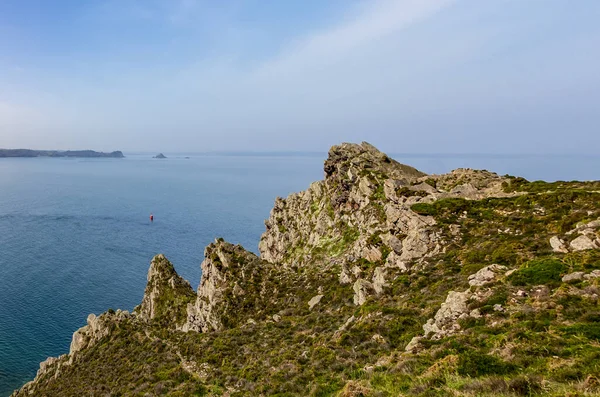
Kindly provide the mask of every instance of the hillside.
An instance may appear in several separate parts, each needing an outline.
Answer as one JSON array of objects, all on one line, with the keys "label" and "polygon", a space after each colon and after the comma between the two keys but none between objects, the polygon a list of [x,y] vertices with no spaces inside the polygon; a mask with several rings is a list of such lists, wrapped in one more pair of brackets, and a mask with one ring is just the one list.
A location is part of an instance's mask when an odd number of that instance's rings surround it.
[{"label": "hillside", "polygon": [[463,168],[443,175],[428,175],[393,160],[367,143],[333,146],[324,165],[325,179],[311,184],[307,190],[276,200],[259,245],[260,257],[220,238],[206,248],[200,285],[195,292],[162,254],[151,261],[144,298],[132,313],[118,310],[88,317],[86,326],[74,333],[70,353],[42,362],[36,378],[12,396],[371,396],[599,395],[600,388],[600,182],[530,182],[525,179]]},{"label": "hillside", "polygon": [[123,158],[124,156],[121,151],[115,151],[108,153],[89,150],[48,151],[44,150],[16,149],[0,149],[0,158],[13,157],[24,157],[28,158],[35,157],[60,157],[83,158]]}]

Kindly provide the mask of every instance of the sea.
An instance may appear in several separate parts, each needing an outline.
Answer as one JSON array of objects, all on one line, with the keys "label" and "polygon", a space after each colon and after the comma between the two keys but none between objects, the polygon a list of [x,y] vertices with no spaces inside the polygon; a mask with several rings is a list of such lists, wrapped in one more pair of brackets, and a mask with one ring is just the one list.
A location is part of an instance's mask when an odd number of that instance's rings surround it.
[{"label": "sea", "polygon": [[[0,397],[5,397],[34,377],[41,361],[68,352],[73,332],[85,325],[89,313],[99,314],[111,308],[131,310],[142,301],[150,259],[162,252],[170,259],[178,272],[196,288],[200,279],[200,267],[205,246],[220,236],[255,253],[275,198],[306,189],[310,183],[323,178],[323,163],[327,153],[165,153],[167,159],[159,160],[146,153],[126,153],[124,159],[8,158],[0,158]],[[443,173],[459,167],[485,169],[499,173],[523,176],[530,180],[600,180],[600,156],[562,156],[459,154],[394,154],[394,159],[429,173]]]}]

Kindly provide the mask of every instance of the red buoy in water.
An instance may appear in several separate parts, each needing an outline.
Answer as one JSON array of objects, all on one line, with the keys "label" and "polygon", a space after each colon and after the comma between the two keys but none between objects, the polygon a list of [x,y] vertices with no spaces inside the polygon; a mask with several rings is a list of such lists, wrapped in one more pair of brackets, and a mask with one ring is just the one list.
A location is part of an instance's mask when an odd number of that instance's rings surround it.
[{"label": "red buoy in water", "polygon": [[150,221],[153,222],[154,216],[153,218],[153,214],[151,214],[150,217]]}]

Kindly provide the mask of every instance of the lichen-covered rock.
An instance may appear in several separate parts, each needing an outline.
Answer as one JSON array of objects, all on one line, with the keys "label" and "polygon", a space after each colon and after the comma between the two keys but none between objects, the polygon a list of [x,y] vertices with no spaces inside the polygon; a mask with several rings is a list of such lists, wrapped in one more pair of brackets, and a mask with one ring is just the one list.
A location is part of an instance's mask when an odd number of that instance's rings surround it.
[{"label": "lichen-covered rock", "polygon": [[483,286],[493,282],[507,270],[506,266],[496,264],[492,264],[481,269],[477,273],[473,274],[468,277],[469,285],[474,286]]},{"label": "lichen-covered rock", "polygon": [[428,180],[435,184],[436,189],[441,193],[436,194],[436,198],[460,197],[472,200],[478,200],[489,197],[506,197],[515,196],[514,192],[508,193],[504,191],[503,184],[507,181],[507,177],[501,177],[495,173],[483,170],[477,170],[465,168],[460,168],[454,170],[447,174],[439,175],[430,175],[419,180]]},{"label": "lichen-covered rock", "polygon": [[378,267],[374,270],[373,275],[372,285],[376,294],[379,294],[383,292],[384,286],[385,288],[388,284],[386,280],[386,269],[383,267]]},{"label": "lichen-covered rock", "polygon": [[584,279],[589,280],[600,278],[600,270],[597,269],[592,271],[588,274],[584,274]]},{"label": "lichen-covered rock", "polygon": [[422,349],[422,344],[420,343],[424,338],[421,336],[414,336],[410,341],[405,347],[405,351],[409,353],[416,353]]},{"label": "lichen-covered rock", "polygon": [[366,301],[368,297],[374,293],[374,289],[373,284],[363,279],[358,279],[354,284],[353,289],[355,294],[353,300],[355,305],[363,305]]},{"label": "lichen-covered rock", "polygon": [[565,282],[580,281],[584,279],[585,273],[580,271],[581,272],[576,272],[568,274],[562,277],[562,281]]},{"label": "lichen-covered rock", "polygon": [[[290,195],[285,199],[278,198],[265,225],[267,229],[261,238],[259,248],[262,259],[274,263],[281,263],[285,266],[330,266],[332,257],[342,263],[361,258],[373,263],[387,262],[389,266],[408,268],[407,263],[438,254],[440,238],[432,228],[435,223],[432,217],[418,215],[409,208],[413,202],[407,200],[412,193],[402,190],[425,174],[411,167],[400,164],[367,143],[359,144],[343,144],[332,148],[325,163],[325,180],[312,184],[308,190]],[[342,266],[339,279],[342,284],[352,282]]]},{"label": "lichen-covered rock", "polygon": [[141,317],[150,320],[162,322],[161,324],[175,328],[181,326],[186,322],[187,316],[187,305],[195,300],[196,296],[189,282],[178,275],[173,266],[161,253],[153,258],[147,276],[147,285],[141,305],[136,309]]},{"label": "lichen-covered rock", "polygon": [[572,242],[571,240],[570,246],[573,251],[580,251],[599,248],[599,245],[587,235],[581,235],[573,240]]},{"label": "lichen-covered rock", "polygon": [[[219,239],[205,248],[204,259],[201,265],[202,275],[196,301],[187,305],[187,322],[180,328],[185,331],[195,331],[204,332],[217,331],[247,322],[250,314],[248,310],[251,307],[255,315],[264,311],[265,318],[271,318],[282,304],[277,298],[278,292],[274,289],[273,280],[292,276],[279,267],[262,260],[239,245],[234,245]],[[239,310],[242,306],[246,310]]]},{"label": "lichen-covered rock", "polygon": [[320,302],[324,295],[320,294],[319,294],[310,299],[308,303],[309,309],[310,310],[311,310]]},{"label": "lichen-covered rock", "polygon": [[423,327],[426,337],[430,336],[434,339],[439,339],[456,332],[461,328],[457,321],[460,318],[464,318],[468,316],[469,311],[467,303],[472,294],[469,291],[461,292],[450,291],[445,302],[440,307],[433,319],[430,319]]},{"label": "lichen-covered rock", "polygon": [[553,252],[563,253],[567,253],[569,252],[565,245],[563,240],[562,240],[557,236],[553,236],[549,241],[551,246],[553,250]]}]

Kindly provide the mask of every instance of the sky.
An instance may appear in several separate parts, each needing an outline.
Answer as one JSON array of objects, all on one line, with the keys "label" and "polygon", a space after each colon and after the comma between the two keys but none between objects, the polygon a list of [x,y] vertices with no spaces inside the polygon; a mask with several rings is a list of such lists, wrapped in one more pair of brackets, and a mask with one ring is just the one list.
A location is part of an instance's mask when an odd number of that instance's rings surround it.
[{"label": "sky", "polygon": [[185,152],[222,151],[325,151],[333,144],[366,140],[390,153],[424,153],[597,154],[600,139],[600,0],[85,0],[0,0],[0,147],[13,148]]}]

